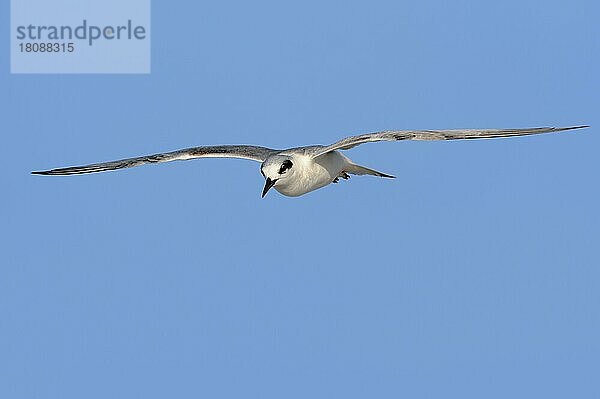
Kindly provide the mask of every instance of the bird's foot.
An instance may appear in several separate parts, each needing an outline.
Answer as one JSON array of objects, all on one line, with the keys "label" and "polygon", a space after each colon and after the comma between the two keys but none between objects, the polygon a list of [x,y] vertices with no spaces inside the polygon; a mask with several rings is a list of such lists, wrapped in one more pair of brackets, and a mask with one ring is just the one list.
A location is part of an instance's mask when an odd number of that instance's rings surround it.
[{"label": "bird's foot", "polygon": [[340,178],[346,180],[350,179],[350,175],[344,171],[342,171],[337,177],[333,179],[332,183],[338,183]]}]

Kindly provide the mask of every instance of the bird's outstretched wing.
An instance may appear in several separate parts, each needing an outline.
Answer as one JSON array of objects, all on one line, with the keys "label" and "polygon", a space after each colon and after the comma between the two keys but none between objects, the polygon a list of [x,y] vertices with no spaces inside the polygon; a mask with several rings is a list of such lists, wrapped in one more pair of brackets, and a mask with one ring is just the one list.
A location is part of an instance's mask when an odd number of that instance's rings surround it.
[{"label": "bird's outstretched wing", "polygon": [[314,153],[313,158],[335,150],[346,150],[364,143],[382,141],[417,140],[445,140],[468,139],[493,138],[504,137],[520,136],[577,129],[588,127],[583,126],[561,127],[545,127],[531,128],[509,129],[469,129],[465,130],[461,129],[457,130],[415,130],[385,131],[348,137],[328,146],[323,147]]},{"label": "bird's outstretched wing", "polygon": [[113,161],[79,166],[60,168],[43,171],[35,171],[31,174],[48,175],[65,175],[82,174],[100,172],[132,167],[150,163],[158,163],[181,160],[210,157],[235,158],[247,159],[255,161],[262,162],[269,156],[278,151],[268,148],[255,146],[237,145],[227,145],[223,146],[208,146],[194,147],[175,151]]}]

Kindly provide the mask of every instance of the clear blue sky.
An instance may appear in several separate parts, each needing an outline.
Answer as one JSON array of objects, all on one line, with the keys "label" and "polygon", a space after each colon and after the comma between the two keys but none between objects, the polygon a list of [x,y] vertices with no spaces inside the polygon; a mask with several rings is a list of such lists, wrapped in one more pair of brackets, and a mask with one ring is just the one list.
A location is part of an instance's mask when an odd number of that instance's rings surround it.
[{"label": "clear blue sky", "polygon": [[[2,398],[129,398],[200,397],[207,398],[456,397],[465,398],[548,397],[600,397],[600,310],[599,201],[600,7],[597,1],[494,1],[264,2],[153,2],[151,75],[9,75],[8,36],[0,44],[1,147],[0,394]],[[261,200],[263,180],[256,163],[240,160],[202,160],[153,165],[110,173],[62,178],[28,175],[31,170],[99,161],[206,144],[259,144],[277,148],[332,142],[343,136],[384,129],[557,126],[589,123],[593,128],[565,134],[487,141],[382,143],[362,146],[347,153],[356,161],[399,177],[394,181],[360,176],[299,198],[285,198],[274,191]],[[8,25],[8,4],[3,4],[1,19]]]}]

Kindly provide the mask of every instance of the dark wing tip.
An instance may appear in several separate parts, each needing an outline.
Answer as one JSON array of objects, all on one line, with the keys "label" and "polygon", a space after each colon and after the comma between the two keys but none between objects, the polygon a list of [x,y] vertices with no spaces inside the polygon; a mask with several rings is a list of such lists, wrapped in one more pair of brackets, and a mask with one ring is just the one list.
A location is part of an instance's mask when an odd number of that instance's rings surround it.
[{"label": "dark wing tip", "polygon": [[36,175],[72,175],[77,174],[92,173],[97,172],[103,170],[94,169],[90,169],[75,167],[70,168],[63,168],[55,169],[40,171],[32,171],[31,174]]},{"label": "dark wing tip", "polygon": [[592,127],[589,125],[581,125],[577,126],[574,126],[570,127],[562,128],[562,130],[572,130],[576,129],[587,128]]}]

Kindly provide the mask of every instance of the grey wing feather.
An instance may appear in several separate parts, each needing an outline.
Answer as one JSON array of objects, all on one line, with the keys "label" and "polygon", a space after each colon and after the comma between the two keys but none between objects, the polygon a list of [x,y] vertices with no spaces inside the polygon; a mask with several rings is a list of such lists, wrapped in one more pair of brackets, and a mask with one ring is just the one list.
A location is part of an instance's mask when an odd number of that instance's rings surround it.
[{"label": "grey wing feather", "polygon": [[133,167],[149,163],[158,163],[181,160],[210,157],[237,158],[262,162],[272,154],[278,151],[264,147],[240,145],[226,145],[224,146],[210,146],[194,147],[175,151],[113,161],[79,166],[60,168],[43,171],[36,171],[31,174],[49,175],[67,175],[93,173]]},{"label": "grey wing feather", "polygon": [[316,157],[335,150],[347,150],[363,143],[382,141],[417,140],[446,140],[469,139],[491,138],[521,136],[578,129],[588,127],[583,126],[561,127],[546,127],[530,128],[508,129],[474,129],[442,130],[413,130],[385,131],[349,137],[343,139],[333,144],[324,147],[315,153],[312,157]]}]

